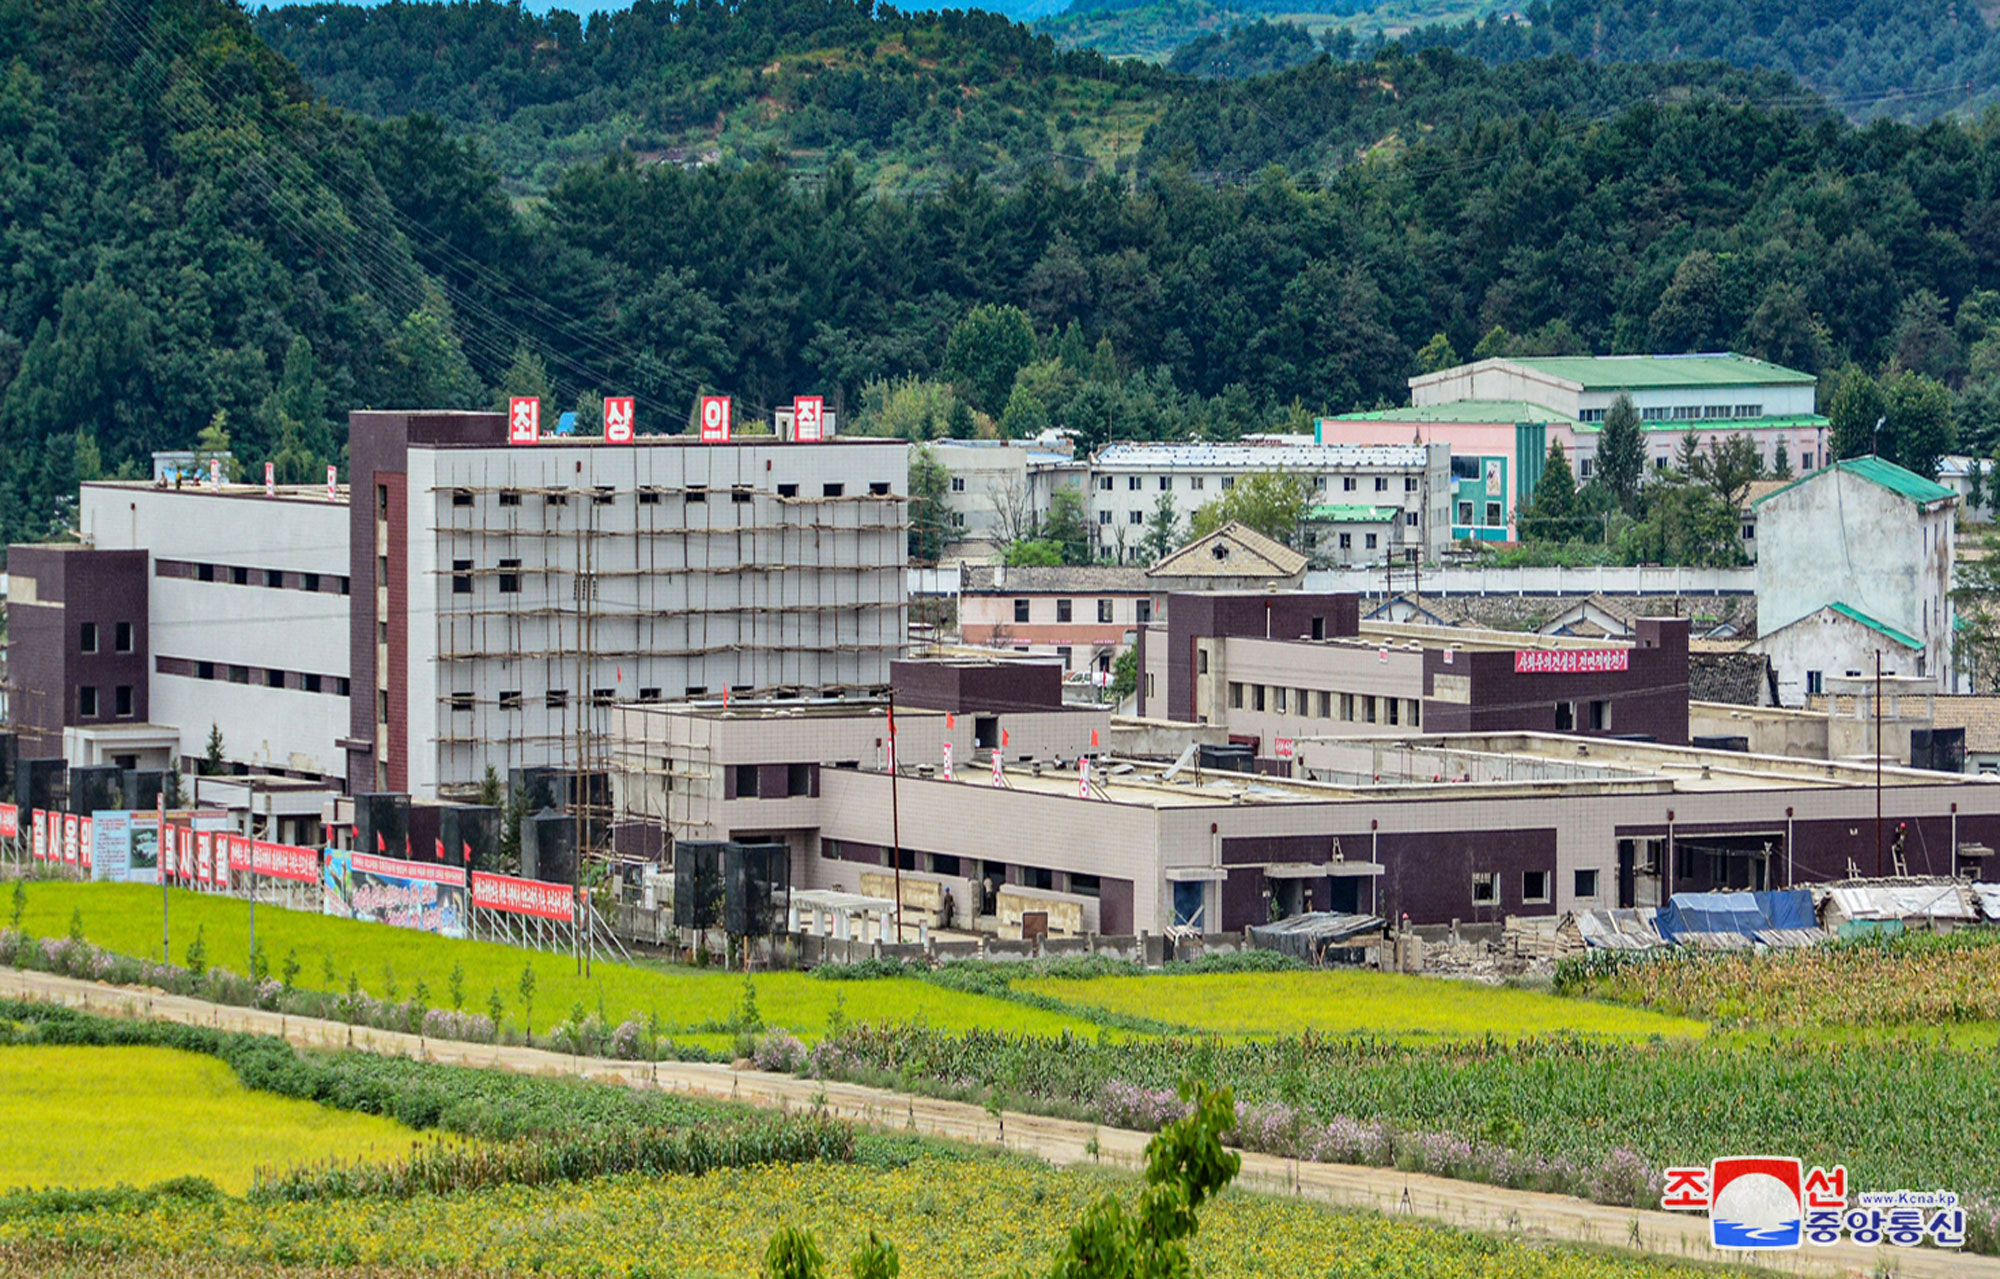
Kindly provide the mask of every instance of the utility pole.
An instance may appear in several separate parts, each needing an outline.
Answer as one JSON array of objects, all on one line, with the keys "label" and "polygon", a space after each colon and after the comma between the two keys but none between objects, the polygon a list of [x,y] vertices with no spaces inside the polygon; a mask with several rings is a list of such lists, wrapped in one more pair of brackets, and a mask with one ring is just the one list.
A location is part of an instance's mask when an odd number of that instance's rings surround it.
[{"label": "utility pole", "polygon": [[170,938],[170,902],[168,884],[166,842],[165,801],[164,790],[156,798],[158,829],[155,846],[156,864],[156,873],[162,888],[163,965],[171,965]]},{"label": "utility pole", "polygon": [[1883,821],[1882,814],[1882,767],[1881,682],[1882,676],[1880,648],[1875,650],[1874,691],[1875,820],[1875,833],[1877,849],[1876,874],[1879,879],[1884,873]]},{"label": "utility pole", "polygon": [[894,880],[896,944],[900,945],[903,939],[901,884],[901,860],[898,791],[899,766],[897,756],[893,688],[888,695],[888,758],[890,769],[892,809],[892,859]]}]

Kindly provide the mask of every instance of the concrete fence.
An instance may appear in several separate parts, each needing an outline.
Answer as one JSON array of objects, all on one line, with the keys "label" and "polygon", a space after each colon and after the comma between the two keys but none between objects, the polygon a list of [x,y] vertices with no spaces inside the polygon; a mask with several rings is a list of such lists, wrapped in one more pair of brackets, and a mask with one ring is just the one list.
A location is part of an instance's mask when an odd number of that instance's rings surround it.
[{"label": "concrete fence", "polygon": [[[1692,568],[1649,566],[1615,566],[1506,568],[1471,566],[1426,568],[1419,581],[1406,566],[1397,566],[1393,588],[1395,595],[1412,594],[1420,584],[1424,596],[1486,595],[1586,596],[1594,594],[1675,596],[1709,594],[1755,595],[1756,567],[1724,568]],[[1306,590],[1329,592],[1349,591],[1381,596],[1385,582],[1381,568],[1354,567],[1308,571],[1304,584]]]}]

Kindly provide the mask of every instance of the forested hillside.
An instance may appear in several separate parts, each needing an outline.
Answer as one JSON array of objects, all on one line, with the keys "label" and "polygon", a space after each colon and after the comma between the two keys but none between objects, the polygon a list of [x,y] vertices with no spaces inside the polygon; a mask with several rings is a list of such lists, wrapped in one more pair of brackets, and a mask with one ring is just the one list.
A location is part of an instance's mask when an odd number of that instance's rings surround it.
[{"label": "forested hillside", "polygon": [[[345,411],[361,405],[476,405],[528,389],[570,404],[611,391],[637,394],[645,429],[672,428],[702,385],[736,394],[746,420],[800,392],[826,392],[854,426],[928,434],[1068,425],[1089,445],[1111,438],[1215,436],[1401,399],[1416,368],[1474,352],[1738,349],[1809,369],[1910,370],[1950,388],[1965,436],[1990,447],[2000,394],[2000,136],[1959,125],[1855,127],[1798,100],[1789,82],[1695,65],[1596,67],[1565,59],[1492,68],[1440,51],[1343,66],[1322,61],[1273,77],[1166,95],[1130,173],[1074,180],[1043,166],[898,196],[872,188],[836,154],[807,181],[785,155],[689,168],[627,156],[565,169],[537,201],[512,202],[491,163],[424,120],[374,123],[311,103],[293,70],[253,40],[240,13],[213,0],[98,0],[58,9],[0,0],[7,63],[0,93],[0,376],[4,389],[8,537],[44,531],[78,477],[142,464],[148,449],[187,444],[218,416],[246,464],[272,457],[300,478],[338,450]],[[1105,83],[1149,94],[1163,71]]]},{"label": "forested hillside", "polygon": [[1991,20],[1993,8],[1964,0],[1535,0],[1523,10],[1524,21],[1498,17],[1422,27],[1403,38],[1410,47],[1450,47],[1492,61],[1565,53],[1609,61],[1717,58],[1738,66],[1786,71],[1826,95],[1856,119],[1884,118],[1921,121],[1949,113],[1974,113],[2000,100],[2000,37]]}]

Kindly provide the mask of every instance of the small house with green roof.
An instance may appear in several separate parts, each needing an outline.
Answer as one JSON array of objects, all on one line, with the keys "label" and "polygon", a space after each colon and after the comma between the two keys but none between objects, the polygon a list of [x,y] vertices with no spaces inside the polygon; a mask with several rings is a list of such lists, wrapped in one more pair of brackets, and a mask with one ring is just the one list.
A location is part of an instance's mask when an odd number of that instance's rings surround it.
[{"label": "small house with green roof", "polygon": [[1950,593],[1958,496],[1951,488],[1873,456],[1844,460],[1809,474],[1758,499],[1758,639],[1752,647],[1770,656],[1781,704],[1797,706],[1825,689],[1828,678],[1874,674],[1875,653],[1881,653],[1883,674],[1934,680],[1939,691],[1958,691],[1952,656],[1953,608]]}]

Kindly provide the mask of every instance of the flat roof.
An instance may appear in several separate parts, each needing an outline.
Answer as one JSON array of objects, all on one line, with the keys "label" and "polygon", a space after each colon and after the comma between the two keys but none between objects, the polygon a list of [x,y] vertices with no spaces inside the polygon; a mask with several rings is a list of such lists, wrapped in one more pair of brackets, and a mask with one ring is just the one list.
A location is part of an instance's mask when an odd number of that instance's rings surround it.
[{"label": "flat roof", "polygon": [[1238,467],[1249,469],[1304,469],[1336,465],[1419,467],[1427,464],[1428,452],[1424,445],[1355,445],[1333,444],[1307,445],[1137,444],[1124,443],[1108,445],[1092,458],[1097,467],[1163,468]]},{"label": "flat roof", "polygon": [[1580,385],[1585,391],[1748,385],[1813,385],[1817,381],[1815,375],[1731,352],[1714,352],[1677,355],[1568,356],[1511,358],[1512,363]]},{"label": "flat roof", "polygon": [[178,487],[149,480],[100,480],[86,482],[79,487],[152,492],[182,498],[243,499],[301,502],[323,506],[346,506],[349,499],[349,486],[344,483],[335,486],[335,497],[329,498],[326,485],[277,485],[274,492],[267,494],[262,483],[224,483],[219,490],[209,487],[206,482],[188,482]]},{"label": "flat roof", "polygon": [[1524,401],[1512,401],[1467,399],[1438,404],[1339,414],[1324,420],[1333,421],[1379,421],[1425,423],[1509,424],[1571,422],[1569,417],[1544,406]]}]

